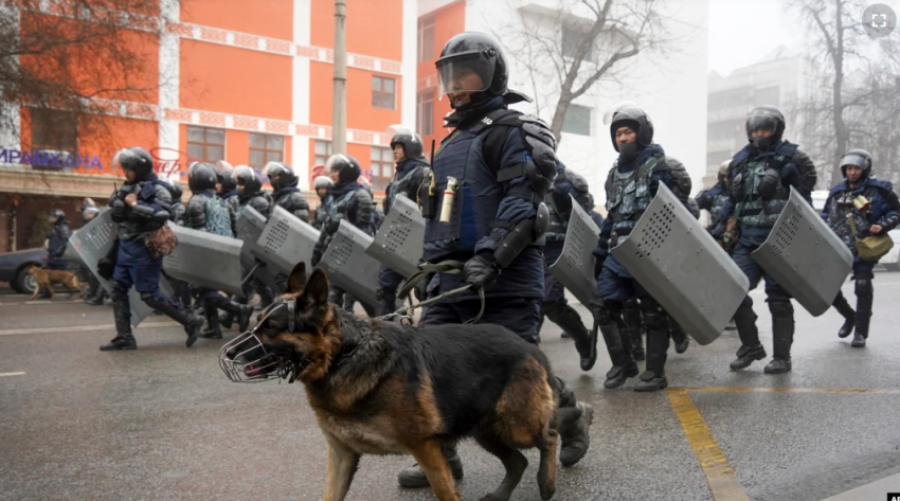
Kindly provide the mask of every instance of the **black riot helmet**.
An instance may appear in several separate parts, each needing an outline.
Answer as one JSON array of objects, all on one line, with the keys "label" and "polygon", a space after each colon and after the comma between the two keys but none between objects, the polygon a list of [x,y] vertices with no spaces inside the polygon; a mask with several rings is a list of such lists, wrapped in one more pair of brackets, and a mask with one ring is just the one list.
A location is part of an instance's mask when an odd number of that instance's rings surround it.
[{"label": "black riot helmet", "polygon": [[327,161],[324,169],[332,173],[338,172],[339,184],[356,182],[361,174],[361,169],[360,165],[356,159],[350,155],[338,154],[333,154]]},{"label": "black riot helmet", "polygon": [[53,219],[55,223],[58,223],[65,220],[66,216],[64,212],[60,209],[52,209],[48,214],[48,219]]},{"label": "black riot helmet", "polygon": [[403,147],[404,155],[406,159],[419,159],[423,158],[423,146],[421,137],[410,129],[400,125],[393,125],[388,128],[388,134],[393,134],[389,145],[392,149],[398,144]]},{"label": "black riot helmet", "polygon": [[[767,105],[755,108],[748,114],[745,126],[748,139],[757,149],[764,151],[781,142],[786,123],[783,115],[780,110],[774,106]],[[759,130],[768,130],[772,131],[772,136],[753,139],[750,134]]]},{"label": "black riot helmet", "polygon": [[333,186],[333,182],[330,177],[324,176],[319,176],[314,179],[313,186],[319,197],[323,199],[327,197],[330,191]]},{"label": "black riot helmet", "polygon": [[217,182],[217,177],[214,164],[202,162],[195,162],[190,167],[188,173],[188,184],[192,192],[196,192],[215,189]]},{"label": "black riot helmet", "polygon": [[[507,93],[508,71],[502,49],[498,41],[487,34],[475,32],[463,32],[451,38],[445,45],[435,64],[439,79],[439,97],[452,92],[471,91],[471,103],[476,104],[486,101],[494,96],[502,95]],[[459,88],[460,77],[471,72],[480,77],[481,85],[471,85],[467,88]],[[475,83],[478,79],[466,79],[471,83]]]},{"label": "black riot helmet", "polygon": [[183,191],[180,181],[176,179],[170,183],[172,187],[171,194],[174,202],[182,203]]},{"label": "black riot helmet", "polygon": [[[292,169],[288,164],[281,162],[268,162],[263,170],[265,176],[269,178],[269,181],[275,191],[285,187],[297,186],[299,180]],[[277,176],[279,179],[272,179]]]},{"label": "black riot helmet", "polygon": [[231,164],[222,160],[215,163],[215,168],[217,179],[217,183],[221,185],[221,189],[223,193],[236,189],[236,184],[233,175],[233,168]]},{"label": "black riot helmet", "polygon": [[842,174],[845,179],[847,178],[846,167],[849,165],[853,165],[857,166],[863,170],[863,178],[867,178],[870,177],[872,169],[872,158],[869,152],[863,149],[851,149],[845,153],[840,162],[840,169]]},{"label": "black riot helmet", "polygon": [[114,168],[119,167],[123,170],[134,171],[136,176],[135,180],[140,181],[145,179],[153,173],[153,169],[154,163],[153,159],[147,151],[139,147],[130,147],[132,148],[123,149],[119,151],[114,155],[112,163]]},{"label": "black riot helmet", "polygon": [[240,165],[234,169],[233,176],[239,191],[245,196],[254,195],[260,192],[262,188],[262,183],[260,178],[256,171],[249,167],[244,165]]},{"label": "black riot helmet", "polygon": [[626,126],[634,130],[637,135],[637,144],[641,147],[646,147],[652,144],[654,132],[652,121],[642,109],[633,105],[625,105],[616,110],[613,115],[610,127],[611,140],[616,151],[619,151],[619,147],[615,140],[616,132],[620,127]]},{"label": "black riot helmet", "polygon": [[724,160],[720,166],[717,175],[717,181],[720,183],[724,183],[726,180],[728,175],[728,171],[731,164],[731,160]]}]

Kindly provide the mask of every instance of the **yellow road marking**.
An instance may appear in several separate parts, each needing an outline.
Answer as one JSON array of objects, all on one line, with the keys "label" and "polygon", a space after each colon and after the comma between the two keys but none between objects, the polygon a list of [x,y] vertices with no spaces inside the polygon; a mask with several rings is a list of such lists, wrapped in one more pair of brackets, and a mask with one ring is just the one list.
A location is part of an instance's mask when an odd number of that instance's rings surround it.
[{"label": "yellow road marking", "polygon": [[720,448],[697,408],[684,388],[672,388],[667,391],[668,398],[684,430],[686,437],[699,461],[707,480],[713,498],[717,501],[750,501],[740,482],[736,478],[735,472]]},{"label": "yellow road marking", "polygon": [[689,391],[706,392],[758,393],[787,393],[810,394],[900,394],[900,389],[863,389],[819,388],[780,388],[758,387],[686,387],[682,388],[672,388],[671,391],[680,391],[685,392]]}]

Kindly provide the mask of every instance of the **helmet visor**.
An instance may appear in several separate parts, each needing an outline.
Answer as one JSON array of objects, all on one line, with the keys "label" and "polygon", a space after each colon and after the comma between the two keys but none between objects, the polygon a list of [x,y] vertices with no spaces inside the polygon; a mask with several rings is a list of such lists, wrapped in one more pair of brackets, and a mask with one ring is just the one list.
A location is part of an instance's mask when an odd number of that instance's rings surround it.
[{"label": "helmet visor", "polygon": [[327,160],[324,169],[325,172],[334,172],[339,171],[350,164],[349,158],[344,155],[340,154],[334,154]]},{"label": "helmet visor", "polygon": [[446,94],[450,94],[466,92],[475,92],[487,90],[490,86],[493,79],[495,65],[492,57],[489,57],[482,52],[474,52],[452,57],[436,63],[439,81],[439,100]]},{"label": "helmet visor", "polygon": [[755,113],[747,117],[746,127],[748,135],[756,131],[762,130],[766,130],[770,131],[774,134],[777,129],[778,121],[774,116],[762,113]]},{"label": "helmet visor", "polygon": [[839,167],[843,168],[849,165],[854,165],[864,170],[868,167],[868,159],[864,156],[860,154],[856,153],[847,153],[841,160]]}]

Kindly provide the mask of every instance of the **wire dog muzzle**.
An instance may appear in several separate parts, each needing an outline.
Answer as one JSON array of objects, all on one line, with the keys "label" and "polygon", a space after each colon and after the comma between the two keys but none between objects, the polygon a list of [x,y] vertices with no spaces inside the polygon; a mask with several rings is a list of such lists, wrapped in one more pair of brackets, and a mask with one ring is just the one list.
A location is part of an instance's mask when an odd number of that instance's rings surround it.
[{"label": "wire dog muzzle", "polygon": [[294,300],[288,300],[271,309],[252,330],[238,336],[224,345],[219,352],[219,364],[221,369],[231,381],[245,383],[278,380],[291,376],[291,383],[296,378],[299,369],[296,364],[284,358],[271,353],[259,339],[256,332],[269,316],[284,306],[288,309],[289,332],[294,332]]}]

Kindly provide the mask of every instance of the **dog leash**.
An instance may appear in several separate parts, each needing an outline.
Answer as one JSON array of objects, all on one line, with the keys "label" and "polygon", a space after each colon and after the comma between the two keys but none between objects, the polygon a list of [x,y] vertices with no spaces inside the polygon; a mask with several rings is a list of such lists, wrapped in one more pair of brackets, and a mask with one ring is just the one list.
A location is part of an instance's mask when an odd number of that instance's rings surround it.
[{"label": "dog leash", "polygon": [[[396,318],[406,319],[412,324],[413,318],[412,313],[416,309],[428,306],[444,299],[470,290],[474,286],[470,284],[446,292],[434,297],[417,303],[413,303],[409,294],[422,279],[434,273],[442,273],[452,275],[461,275],[465,264],[461,261],[455,260],[446,260],[435,264],[423,263],[419,265],[419,271],[408,279],[397,295],[401,299],[409,298],[410,304],[401,308],[394,312],[377,318],[376,320],[385,320],[390,321]],[[480,300],[480,312],[473,318],[463,323],[465,324],[477,323],[483,315],[485,308],[485,298],[483,289],[479,289],[477,293]]]}]

